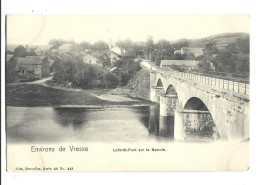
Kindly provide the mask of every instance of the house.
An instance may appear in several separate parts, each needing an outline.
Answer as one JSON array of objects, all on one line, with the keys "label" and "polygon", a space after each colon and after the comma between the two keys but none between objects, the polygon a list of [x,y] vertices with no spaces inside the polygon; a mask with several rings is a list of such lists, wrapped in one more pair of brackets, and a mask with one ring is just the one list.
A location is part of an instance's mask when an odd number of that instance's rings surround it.
[{"label": "house", "polygon": [[112,64],[119,60],[120,60],[120,55],[116,54],[118,53],[110,52],[109,57]]},{"label": "house", "polygon": [[174,69],[172,70],[178,69],[179,72],[179,70],[186,71],[196,70],[198,69],[198,65],[200,62],[201,61],[189,60],[161,60],[161,62],[160,67],[163,68],[169,68]]},{"label": "house", "polygon": [[[180,52],[182,55],[187,54],[187,55],[192,54],[196,57],[203,55],[203,48],[196,48],[186,47],[182,47],[180,51]],[[176,53],[179,53],[179,50],[177,50]],[[175,52],[174,53],[175,55]]]},{"label": "house", "polygon": [[14,59],[13,55],[6,55],[6,66],[7,72],[9,72],[14,71],[16,63],[15,64],[13,57]]},{"label": "house", "polygon": [[58,48],[58,53],[61,54],[63,53],[72,51],[73,49],[74,44],[72,43],[66,43],[62,45]]},{"label": "house", "polygon": [[108,71],[114,74],[119,75],[120,73],[120,69],[117,67],[114,67]]},{"label": "house", "polygon": [[34,51],[39,47],[36,45],[26,45],[25,48],[27,52]]},{"label": "house", "polygon": [[13,57],[13,55],[6,55],[6,62],[9,62]]},{"label": "house", "polygon": [[175,50],[174,53],[176,56],[178,54],[179,55],[183,54],[181,52],[181,50]]},{"label": "house", "polygon": [[13,57],[16,64],[15,67],[15,71],[19,72],[20,73],[29,78],[33,77],[36,78],[40,78],[49,76],[50,72],[50,64],[46,56],[27,56],[25,57]]},{"label": "house", "polygon": [[110,49],[110,50],[120,56],[126,55],[125,54],[126,51],[123,49],[117,46],[115,46]]},{"label": "house", "polygon": [[85,54],[92,54],[93,51],[89,49],[86,49],[85,52]]},{"label": "house", "polygon": [[93,56],[88,54],[88,55],[83,56],[83,59],[84,63],[91,64],[89,65],[94,65],[99,64],[98,61],[98,59],[97,58]]},{"label": "house", "polygon": [[47,51],[51,51],[52,50],[54,46],[52,45],[40,45],[36,48],[35,52],[37,55],[41,55],[45,52]]}]

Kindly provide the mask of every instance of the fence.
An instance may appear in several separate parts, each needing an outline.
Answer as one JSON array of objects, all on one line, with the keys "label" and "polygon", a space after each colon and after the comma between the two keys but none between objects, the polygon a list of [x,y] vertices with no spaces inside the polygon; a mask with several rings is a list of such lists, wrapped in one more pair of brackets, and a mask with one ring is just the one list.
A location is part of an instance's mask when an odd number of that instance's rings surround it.
[{"label": "fence", "polygon": [[168,73],[168,74],[184,78],[198,82],[199,82],[220,88],[248,95],[250,94],[250,92],[249,75],[245,74],[232,74],[228,73],[204,72],[182,72],[176,71],[169,69],[163,69],[156,66],[147,61],[146,62],[150,64],[152,69],[163,73]]}]

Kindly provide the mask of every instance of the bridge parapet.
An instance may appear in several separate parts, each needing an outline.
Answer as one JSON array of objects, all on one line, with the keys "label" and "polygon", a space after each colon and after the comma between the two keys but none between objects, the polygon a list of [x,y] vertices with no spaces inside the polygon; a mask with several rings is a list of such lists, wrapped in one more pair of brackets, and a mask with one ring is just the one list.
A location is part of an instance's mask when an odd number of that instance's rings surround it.
[{"label": "bridge parapet", "polygon": [[[250,95],[250,87],[249,80],[244,80],[236,78],[232,78],[223,76],[219,76],[215,75],[201,73],[185,72],[181,72],[168,69],[163,69],[153,65],[153,70],[154,72],[156,68],[156,71],[160,73],[165,75],[166,74],[171,76],[178,77],[184,79],[190,80],[201,83],[211,86],[230,91],[236,92],[240,94]],[[148,64],[152,64],[148,62],[147,60]]]}]

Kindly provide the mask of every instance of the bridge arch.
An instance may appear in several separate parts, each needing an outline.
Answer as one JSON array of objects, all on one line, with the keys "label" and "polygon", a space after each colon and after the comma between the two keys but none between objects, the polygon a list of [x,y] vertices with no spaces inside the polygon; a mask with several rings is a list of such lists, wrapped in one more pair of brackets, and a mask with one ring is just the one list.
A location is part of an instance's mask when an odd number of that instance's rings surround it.
[{"label": "bridge arch", "polygon": [[172,84],[170,84],[167,89],[166,91],[166,95],[177,95],[177,91],[176,90]]},{"label": "bridge arch", "polygon": [[185,103],[184,108],[185,109],[194,110],[209,111],[207,107],[202,100],[196,97],[192,97]]},{"label": "bridge arch", "polygon": [[163,87],[163,84],[161,79],[159,78],[157,82],[156,87]]},{"label": "bridge arch", "polygon": [[185,104],[184,106],[185,122],[188,133],[192,135],[192,136],[196,135],[202,137],[202,138],[209,137],[213,139],[219,139],[219,135],[217,127],[212,115],[210,111],[206,105],[200,98],[196,97],[191,97]]}]

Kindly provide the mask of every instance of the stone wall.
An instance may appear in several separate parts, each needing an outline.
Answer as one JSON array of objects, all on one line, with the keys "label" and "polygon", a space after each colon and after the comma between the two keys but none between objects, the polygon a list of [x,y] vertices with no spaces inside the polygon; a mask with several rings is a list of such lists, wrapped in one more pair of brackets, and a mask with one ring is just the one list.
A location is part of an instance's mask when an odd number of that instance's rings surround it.
[{"label": "stone wall", "polygon": [[139,71],[134,79],[135,80],[130,81],[130,82],[127,86],[129,87],[130,85],[130,94],[129,94],[131,97],[144,99],[146,100],[150,100],[150,75],[149,71],[143,69]]}]

